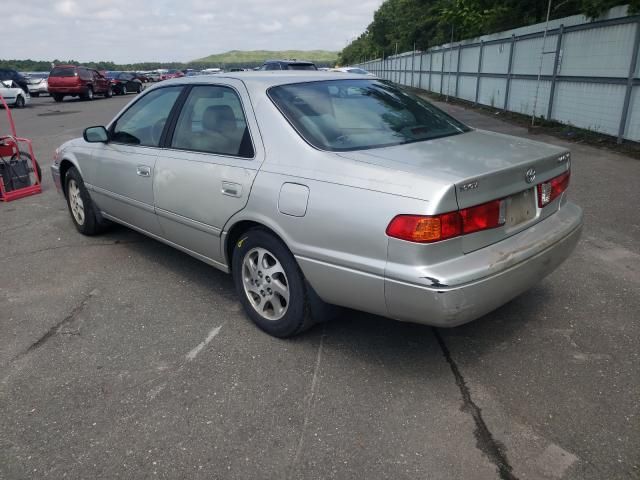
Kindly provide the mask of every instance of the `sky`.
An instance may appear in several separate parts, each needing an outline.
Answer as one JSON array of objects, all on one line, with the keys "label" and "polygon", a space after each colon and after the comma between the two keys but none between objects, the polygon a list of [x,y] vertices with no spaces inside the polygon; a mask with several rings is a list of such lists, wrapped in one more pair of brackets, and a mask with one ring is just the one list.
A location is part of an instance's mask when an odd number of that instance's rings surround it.
[{"label": "sky", "polygon": [[239,0],[233,1],[201,0],[1,0],[3,14],[0,59],[64,60],[71,59],[83,62],[109,60],[119,63],[150,61],[187,61],[230,50],[278,50],[293,49],[306,50],[321,49],[339,51],[351,40],[361,34],[373,18],[373,13],[383,0]]}]

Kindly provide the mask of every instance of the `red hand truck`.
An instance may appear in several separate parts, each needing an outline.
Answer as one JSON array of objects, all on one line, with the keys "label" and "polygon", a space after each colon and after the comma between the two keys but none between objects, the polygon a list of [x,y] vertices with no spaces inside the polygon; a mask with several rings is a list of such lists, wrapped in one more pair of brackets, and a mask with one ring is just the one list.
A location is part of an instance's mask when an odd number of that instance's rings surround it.
[{"label": "red hand truck", "polygon": [[[1,94],[0,101],[4,108],[9,122],[10,131],[8,135],[0,135],[0,201],[7,202],[28,196],[41,193],[41,171],[37,163],[33,150],[31,140],[17,136],[15,126],[10,109]],[[25,144],[27,151],[23,151]]]}]

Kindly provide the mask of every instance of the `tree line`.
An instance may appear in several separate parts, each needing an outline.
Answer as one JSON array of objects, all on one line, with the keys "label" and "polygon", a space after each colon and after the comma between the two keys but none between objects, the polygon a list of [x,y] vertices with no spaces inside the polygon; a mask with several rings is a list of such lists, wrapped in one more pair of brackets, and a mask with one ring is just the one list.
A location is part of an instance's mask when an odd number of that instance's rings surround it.
[{"label": "tree line", "polygon": [[[379,58],[415,49],[420,50],[450,42],[511,29],[546,21],[548,4],[547,0],[385,0],[383,4],[375,11],[373,21],[362,34],[352,41],[340,52],[339,63],[343,65],[358,63],[365,59]],[[637,13],[640,9],[640,0],[632,0],[625,2],[618,0],[553,0],[549,18],[554,19],[577,14],[584,14],[590,18],[596,18],[615,5],[629,3],[629,13]]]}]

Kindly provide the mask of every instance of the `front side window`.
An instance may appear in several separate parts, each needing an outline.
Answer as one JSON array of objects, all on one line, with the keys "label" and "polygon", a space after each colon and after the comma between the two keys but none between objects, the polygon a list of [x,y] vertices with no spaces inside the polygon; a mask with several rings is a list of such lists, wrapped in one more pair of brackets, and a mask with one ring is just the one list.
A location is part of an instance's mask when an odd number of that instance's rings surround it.
[{"label": "front side window", "polygon": [[427,102],[384,81],[372,80],[338,80],[301,83],[277,86],[269,89],[268,95],[297,131],[312,145],[323,150],[344,151],[374,148],[428,140],[467,132],[469,128]]},{"label": "front side window", "polygon": [[161,88],[152,91],[131,106],[116,122],[112,128],[111,139],[114,142],[134,145],[158,147],[161,135],[172,108],[183,87],[177,86]]},{"label": "front side window", "polygon": [[254,153],[245,117],[239,97],[232,88],[220,86],[194,86],[191,91],[182,109],[172,138],[171,147],[179,149],[249,158],[253,157]]}]

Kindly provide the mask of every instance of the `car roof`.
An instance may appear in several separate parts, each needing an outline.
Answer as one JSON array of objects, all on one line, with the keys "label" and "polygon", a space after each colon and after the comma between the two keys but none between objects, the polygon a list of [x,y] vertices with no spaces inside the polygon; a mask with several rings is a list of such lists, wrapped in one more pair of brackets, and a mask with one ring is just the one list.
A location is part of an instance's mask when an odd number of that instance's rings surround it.
[{"label": "car roof", "polygon": [[305,60],[287,60],[269,59],[271,60],[267,60],[264,62],[265,64],[270,63],[275,63],[294,64],[314,64],[313,62]]},{"label": "car roof", "polygon": [[221,79],[226,79],[237,80],[243,82],[249,91],[265,91],[269,88],[274,86],[298,83],[302,83],[333,80],[354,80],[359,79],[372,81],[373,77],[362,74],[352,74],[346,77],[344,73],[340,72],[314,71],[310,70],[291,71],[288,70],[284,71],[258,71],[230,72],[208,75],[208,74],[195,77],[185,77],[164,81],[157,86],[160,87],[166,85],[215,83],[220,83]]}]

